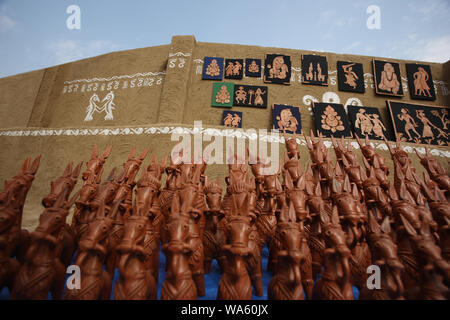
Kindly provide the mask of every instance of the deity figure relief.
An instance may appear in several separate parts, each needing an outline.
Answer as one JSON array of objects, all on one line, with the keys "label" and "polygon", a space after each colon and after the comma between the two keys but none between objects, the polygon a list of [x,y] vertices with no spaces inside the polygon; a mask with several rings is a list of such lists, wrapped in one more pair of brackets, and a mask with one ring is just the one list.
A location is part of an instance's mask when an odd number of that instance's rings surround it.
[{"label": "deity figure relief", "polygon": [[320,117],[322,117],[321,124],[322,122],[322,128],[326,130],[331,130],[333,133],[337,131],[344,131],[345,129],[342,122],[341,117],[340,117],[332,106],[328,105],[325,109],[324,114]]},{"label": "deity figure relief", "polygon": [[428,79],[429,81],[429,76],[427,72],[425,71],[423,67],[418,67],[418,71],[414,73],[413,78],[414,76],[414,83],[415,95],[422,95],[432,97],[431,93],[430,92],[430,88],[427,83]]},{"label": "deity figure relief", "polygon": [[374,132],[376,136],[381,138],[384,137],[383,129],[385,132],[386,130],[386,129],[384,125],[380,119],[378,114],[372,114],[371,116],[371,120],[373,124],[373,132]]},{"label": "deity figure relief", "polygon": [[343,71],[345,74],[346,81],[344,83],[355,89],[357,86],[356,80],[358,80],[359,79],[355,72],[353,71],[352,66],[354,66],[356,64],[354,63],[346,65],[344,65],[342,67]]},{"label": "deity figure relief", "polygon": [[216,95],[216,102],[221,104],[225,104],[230,103],[230,94],[228,91],[226,86],[224,85],[223,85]]},{"label": "deity figure relief", "polygon": [[228,113],[226,117],[224,119],[224,126],[230,127],[231,125],[232,127],[233,115],[230,113]]},{"label": "deity figure relief", "polygon": [[257,88],[255,94],[254,105],[264,105],[264,101],[262,97],[261,96],[267,92],[265,91],[263,91],[259,88]]},{"label": "deity figure relief", "polygon": [[226,76],[231,76],[233,75],[233,71],[234,67],[233,62],[229,61],[231,62],[228,62],[228,64],[225,71],[226,71]]},{"label": "deity figure relief", "polygon": [[406,108],[402,108],[401,110],[401,114],[398,114],[397,116],[399,120],[404,121],[405,121],[405,133],[408,135],[409,139],[409,140],[413,140],[411,135],[409,131],[413,131],[416,135],[420,137],[420,134],[416,131],[415,127],[417,127],[417,125],[413,118],[411,116]]},{"label": "deity figure relief", "polygon": [[379,88],[380,89],[391,92],[394,94],[397,94],[400,88],[400,84],[398,80],[396,73],[395,75],[395,70],[392,64],[390,63],[385,63],[381,75],[381,80],[378,86]]},{"label": "deity figure relief", "polygon": [[292,115],[292,113],[290,109],[284,109],[279,113],[281,114],[275,118],[279,121],[277,123],[280,131],[290,131],[294,133],[297,131],[298,122],[296,118]]},{"label": "deity figure relief", "polygon": [[245,91],[243,86],[239,86],[239,89],[235,92],[236,98],[236,103],[245,103],[247,96],[247,95],[246,91]]},{"label": "deity figure relief", "polygon": [[371,119],[369,115],[365,113],[366,111],[367,110],[361,108],[359,111],[356,115],[355,128],[360,128],[362,136],[366,134],[370,135],[371,134],[373,129],[373,125]]},{"label": "deity figure relief", "polygon": [[434,125],[426,116],[424,112],[424,110],[416,110],[416,115],[418,119],[422,122],[424,126],[422,134],[422,138],[429,138],[433,139],[434,135],[431,128],[434,128],[439,131],[438,138],[440,137],[447,138],[447,134],[439,128]]},{"label": "deity figure relief", "polygon": [[241,118],[238,114],[234,114],[231,125],[233,127],[239,127],[240,121],[241,123]]},{"label": "deity figure relief", "polygon": [[240,62],[238,61],[236,61],[233,67],[233,75],[239,75],[240,73],[241,68],[242,70],[242,66]]},{"label": "deity figure relief", "polygon": [[306,73],[306,80],[313,80],[313,64],[311,63],[309,64],[308,73]]},{"label": "deity figure relief", "polygon": [[250,71],[248,72],[254,73],[258,73],[259,71],[259,67],[255,60],[252,60],[251,65],[250,63],[248,70]]},{"label": "deity figure relief", "polygon": [[320,65],[321,64],[317,63],[317,81],[321,82],[325,82],[325,76],[326,75],[322,74],[322,70]]},{"label": "deity figure relief", "polygon": [[220,75],[220,68],[218,64],[216,59],[213,59],[209,65],[208,66],[206,70],[206,75],[208,75],[212,77],[215,77]]},{"label": "deity figure relief", "polygon": [[269,78],[271,78],[286,79],[288,71],[289,71],[287,66],[284,62],[284,58],[282,56],[278,56],[273,59],[273,66],[269,65],[268,64],[269,72]]}]

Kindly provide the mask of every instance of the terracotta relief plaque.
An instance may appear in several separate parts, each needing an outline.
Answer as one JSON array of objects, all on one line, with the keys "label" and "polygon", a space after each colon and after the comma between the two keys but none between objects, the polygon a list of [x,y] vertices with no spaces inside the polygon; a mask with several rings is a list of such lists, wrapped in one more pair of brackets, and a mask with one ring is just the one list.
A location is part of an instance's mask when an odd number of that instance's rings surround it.
[{"label": "terracotta relief plaque", "polygon": [[223,111],[221,123],[221,125],[228,127],[238,128],[242,128],[242,112],[235,111],[231,111],[225,110],[227,111]]},{"label": "terracotta relief plaque", "polygon": [[275,54],[267,54],[265,61],[264,78],[264,82],[268,83],[285,84],[290,84],[291,70],[291,57],[283,55]]},{"label": "terracotta relief plaque", "polygon": [[224,58],[214,57],[204,57],[204,60],[202,78],[204,80],[222,80],[223,76],[224,60]]},{"label": "terracotta relief plaque", "polygon": [[325,56],[311,55],[302,55],[302,82],[306,84],[321,85],[328,86],[328,68],[327,59]]},{"label": "terracotta relief plaque", "polygon": [[337,71],[338,85],[339,91],[363,93],[365,92],[364,75],[363,67],[362,63],[358,63],[345,61],[337,61]]},{"label": "terracotta relief plaque", "polygon": [[232,79],[239,80],[243,78],[243,70],[244,66],[243,59],[226,59],[225,62],[225,78],[228,79]]},{"label": "terracotta relief plaque", "polygon": [[260,78],[261,76],[261,59],[247,58],[246,57],[245,64],[245,76],[248,77],[256,77]]},{"label": "terracotta relief plaque", "polygon": [[234,100],[233,105],[238,106],[242,106],[263,108],[267,108],[268,87],[264,86],[260,86],[238,85],[234,85]]},{"label": "terracotta relief plaque", "polygon": [[431,106],[393,101],[386,101],[390,111],[396,137],[402,141],[423,144],[429,144],[446,146],[450,145],[449,141],[450,127],[449,109],[446,107]]},{"label": "terracotta relief plaque", "polygon": [[398,63],[391,62],[378,60],[373,59],[373,68],[375,85],[376,93],[382,95],[403,96],[403,90],[402,86],[400,68]]},{"label": "terracotta relief plaque", "polygon": [[279,130],[280,133],[285,132],[291,134],[301,134],[302,131],[300,107],[296,106],[285,105],[279,104],[274,104],[272,107],[272,115],[273,129]]},{"label": "terracotta relief plaque", "polygon": [[411,98],[418,100],[425,100],[432,101],[436,100],[436,96],[430,66],[428,65],[410,64],[406,64],[406,69]]},{"label": "terracotta relief plaque", "polygon": [[344,108],[342,104],[324,103],[315,103],[314,101],[313,108],[316,128],[326,137],[343,137],[350,137],[352,136],[348,119]]},{"label": "terracotta relief plaque", "polygon": [[212,102],[212,106],[221,107],[232,107],[233,103],[234,87],[234,83],[224,82],[213,83]]},{"label": "terracotta relief plaque", "polygon": [[371,140],[383,140],[383,136],[390,140],[386,127],[381,118],[378,108],[373,107],[353,106],[347,106],[348,114],[349,119],[352,125],[353,132],[360,138],[365,138],[366,134]]}]

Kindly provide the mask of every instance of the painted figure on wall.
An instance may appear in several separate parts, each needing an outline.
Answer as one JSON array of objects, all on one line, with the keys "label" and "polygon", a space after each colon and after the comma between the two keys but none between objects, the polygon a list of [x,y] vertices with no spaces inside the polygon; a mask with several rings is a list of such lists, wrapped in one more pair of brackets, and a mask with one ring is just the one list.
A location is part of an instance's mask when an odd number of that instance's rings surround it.
[{"label": "painted figure on wall", "polygon": [[291,110],[289,109],[285,109],[280,112],[280,116],[277,116],[278,124],[279,127],[281,131],[289,131],[296,132],[297,130],[298,123],[297,119],[293,116]]},{"label": "painted figure on wall", "polygon": [[322,117],[321,124],[322,122],[322,128],[326,130],[331,130],[333,133],[337,131],[344,131],[345,129],[342,122],[341,118],[334,109],[333,107],[329,106],[328,105],[325,109],[324,114],[320,117]]},{"label": "painted figure on wall", "polygon": [[373,123],[373,131],[376,136],[380,138],[384,137],[384,135],[383,131],[387,131],[386,127],[384,125],[379,117],[379,115],[377,114],[372,114],[371,116],[371,120]]},{"label": "painted figure on wall", "polygon": [[439,133],[437,137],[439,138],[442,137],[446,139],[447,139],[447,134],[439,128],[432,123],[426,116],[424,112],[424,110],[416,110],[416,115],[418,119],[422,122],[424,127],[423,126],[422,138],[429,138],[433,139],[434,135],[432,131],[432,127],[437,130],[438,130]]},{"label": "painted figure on wall", "polygon": [[218,64],[216,59],[213,59],[209,65],[208,66],[206,70],[206,74],[212,77],[216,77],[220,75],[220,68]]},{"label": "painted figure on wall", "polygon": [[228,91],[226,86],[224,84],[216,95],[216,102],[222,104],[226,104],[230,103],[230,94]]},{"label": "painted figure on wall", "polygon": [[247,92],[245,91],[243,86],[239,86],[239,88],[235,93],[235,97],[236,103],[245,103],[247,96]]},{"label": "painted figure on wall", "polygon": [[257,88],[255,92],[255,96],[254,103],[255,105],[259,105],[263,106],[264,105],[264,101],[262,97],[266,92],[267,91],[262,91],[261,88]]},{"label": "painted figure on wall", "polygon": [[357,86],[356,80],[358,80],[359,79],[355,72],[353,70],[352,66],[356,64],[353,63],[352,64],[344,65],[342,66],[343,72],[344,70],[346,80],[345,83],[346,84],[355,89]]},{"label": "painted figure on wall", "polygon": [[269,78],[271,78],[286,79],[288,71],[288,66],[285,64],[283,56],[278,56],[273,59],[273,66],[269,65],[268,64],[269,72]]},{"label": "painted figure on wall", "polygon": [[365,112],[366,110],[361,108],[359,111],[356,115],[355,128],[360,128],[362,136],[366,134],[370,135],[371,134],[374,127],[371,120],[370,115],[366,114]]},{"label": "painted figure on wall", "polygon": [[432,97],[431,93],[430,92],[430,88],[427,83],[429,76],[428,74],[423,67],[418,67],[418,71],[414,73],[413,78],[414,76],[414,84],[415,94],[418,95],[422,95]]},{"label": "painted figure on wall", "polygon": [[416,131],[415,127],[417,127],[417,125],[415,121],[411,116],[406,108],[402,108],[401,110],[401,114],[398,114],[397,116],[400,120],[405,122],[405,132],[408,136],[411,141],[412,139],[410,131],[413,131],[416,135],[420,137],[420,134]]},{"label": "painted figure on wall", "polygon": [[393,66],[391,63],[385,63],[383,69],[381,73],[381,79],[379,84],[378,87],[383,90],[396,94],[399,92],[400,86],[400,82],[399,82]]},{"label": "painted figure on wall", "polygon": [[249,68],[249,72],[254,73],[258,73],[260,69],[258,65],[255,60],[252,60],[251,65],[250,63],[248,70]]}]

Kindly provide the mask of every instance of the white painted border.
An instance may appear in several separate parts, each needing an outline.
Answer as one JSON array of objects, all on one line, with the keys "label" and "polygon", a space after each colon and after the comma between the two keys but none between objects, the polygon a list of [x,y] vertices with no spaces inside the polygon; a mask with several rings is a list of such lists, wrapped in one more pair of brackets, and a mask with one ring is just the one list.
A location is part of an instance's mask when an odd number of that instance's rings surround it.
[{"label": "white painted border", "polygon": [[[13,137],[44,136],[105,136],[128,135],[145,135],[168,134],[176,133],[179,134],[192,134],[201,132],[204,135],[242,138],[252,140],[258,139],[261,141],[275,142],[284,143],[284,139],[281,135],[277,138],[269,134],[265,135],[260,135],[249,133],[242,129],[230,129],[208,128],[203,128],[199,132],[199,128],[160,126],[152,126],[150,127],[131,127],[109,128],[76,128],[54,129],[14,130],[0,130],[0,136]],[[431,154],[435,156],[450,158],[450,151],[436,148],[429,148]],[[416,149],[421,153],[425,153],[425,148],[422,146],[413,147],[409,146],[403,146],[403,150],[408,153],[415,153],[414,149]],[[376,149],[387,151],[389,147],[383,142],[376,142],[372,141],[371,144]],[[332,144],[330,140],[324,140],[324,145],[328,148],[332,148]],[[297,143],[301,145],[306,145],[304,138],[297,138]],[[352,140],[351,144],[354,149],[359,149],[358,143]]]},{"label": "white painted border", "polygon": [[131,75],[127,75],[113,76],[109,78],[99,78],[95,77],[90,79],[79,79],[67,81],[64,82],[64,84],[68,84],[85,82],[87,83],[95,81],[101,82],[104,81],[108,81],[120,79],[125,78],[131,79],[139,76],[143,77],[151,75],[153,76],[160,75],[166,75],[165,71],[161,71],[163,72],[154,72],[138,73]]}]

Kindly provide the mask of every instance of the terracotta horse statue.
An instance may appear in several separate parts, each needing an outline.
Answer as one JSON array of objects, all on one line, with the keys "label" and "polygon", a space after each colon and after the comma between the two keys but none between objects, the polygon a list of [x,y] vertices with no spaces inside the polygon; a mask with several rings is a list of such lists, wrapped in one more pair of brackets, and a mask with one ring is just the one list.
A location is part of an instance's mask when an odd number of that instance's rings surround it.
[{"label": "terracotta horse statue", "polygon": [[[300,226],[297,222],[297,218],[292,200],[288,207],[286,204],[281,210],[277,226],[281,248],[277,253],[278,263],[268,287],[268,298],[271,300],[304,300],[304,295],[303,291],[301,266],[305,263],[306,259],[301,248],[306,239],[304,239],[304,233]],[[311,295],[308,297],[312,298],[312,278],[311,281]]]},{"label": "terracotta horse statue", "polygon": [[14,243],[17,238],[11,237],[11,230],[18,219],[18,210],[20,206],[17,201],[13,196],[13,190],[10,190],[6,196],[7,200],[2,202],[0,205],[0,292],[5,285],[9,290],[11,292],[15,275],[17,271],[20,267],[20,263],[16,259],[11,257],[12,247],[17,244]]},{"label": "terracotta horse statue", "polygon": [[422,155],[415,149],[416,153],[419,158],[421,163],[427,171],[432,180],[436,182],[440,188],[446,192],[447,198],[450,198],[450,178],[446,171],[443,167],[431,154],[427,148],[425,148],[426,154]]},{"label": "terracotta horse statue", "polygon": [[101,157],[99,157],[98,152],[98,148],[96,144],[94,144],[93,149],[91,154],[91,158],[86,164],[86,169],[82,174],[82,180],[87,181],[89,177],[92,177],[96,178],[100,176],[101,178],[103,171],[104,167],[103,167],[105,163],[107,158],[111,155],[112,145],[108,146],[104,152]]},{"label": "terracotta horse statue", "polygon": [[342,228],[346,233],[346,243],[352,253],[350,260],[350,265],[352,274],[352,278],[355,284],[359,288],[365,286],[367,275],[366,270],[370,264],[370,251],[365,239],[365,224],[367,220],[367,212],[360,201],[360,196],[356,184],[351,185],[347,174],[342,185],[334,179],[332,189],[333,193],[332,198],[335,205],[339,213],[342,218],[341,222]]},{"label": "terracotta horse statue", "polygon": [[[367,134],[365,137],[365,143],[363,144],[358,136],[359,135],[355,135],[361,151],[363,156],[363,160],[367,162],[370,165],[365,167],[369,170],[369,166],[374,166],[374,161],[376,160],[379,165],[380,169],[384,172],[386,176],[389,175],[389,169],[386,163],[386,159],[381,155],[375,151],[375,148],[371,145]],[[367,175],[369,174],[368,172]]]},{"label": "terracotta horse statue", "polygon": [[[59,195],[67,189],[65,201],[67,201],[70,194],[74,188],[77,182],[81,169],[83,162],[81,162],[73,169],[73,165],[72,160],[66,167],[62,175],[54,181],[51,182],[51,192],[47,196],[43,198],[42,203],[45,208],[51,207],[55,202]],[[59,244],[63,247],[62,251],[61,262],[66,266],[70,264],[72,260],[76,247],[75,236],[76,238],[74,231],[69,224],[66,223],[63,228],[63,234],[64,236],[63,243]]]},{"label": "terracotta horse statue", "polygon": [[334,205],[331,216],[325,211],[320,211],[321,227],[321,234],[324,239],[326,247],[323,252],[324,266],[324,271],[322,276],[314,285],[313,299],[330,300],[354,300],[352,288],[351,272],[349,264],[349,260],[351,256],[351,252],[346,243],[346,236],[340,225],[337,207]]},{"label": "terracotta horse statue", "polygon": [[407,219],[400,215],[406,231],[411,238],[416,255],[418,266],[419,277],[418,288],[413,288],[416,290],[410,290],[408,298],[415,299],[446,300],[449,298],[450,271],[450,264],[442,257],[440,248],[436,244],[430,232],[429,227],[426,223],[423,223],[419,232],[411,225]]},{"label": "terracotta horse statue", "polygon": [[11,179],[5,181],[5,188],[0,194],[0,210],[4,210],[8,211],[5,215],[10,215],[12,209],[14,212],[17,219],[14,219],[14,223],[7,228],[4,228],[1,236],[8,239],[7,244],[4,250],[6,250],[5,254],[9,256],[15,256],[19,261],[23,261],[23,256],[28,245],[29,237],[28,230],[22,229],[22,223],[23,209],[26,197],[34,179],[36,173],[39,167],[41,156],[39,155],[31,162],[31,158],[27,157],[17,174]]},{"label": "terracotta horse statue", "polygon": [[208,208],[205,212],[206,221],[205,230],[203,235],[204,257],[205,273],[209,274],[212,260],[216,259],[221,269],[224,270],[225,266],[225,257],[222,252],[221,248],[226,242],[224,222],[225,222],[223,210],[221,208],[222,192],[222,188],[219,181],[207,183],[204,191]]},{"label": "terracotta horse statue", "polygon": [[162,249],[166,256],[167,272],[161,290],[161,300],[197,300],[197,288],[192,276],[192,272],[189,263],[189,257],[195,251],[189,242],[190,233],[189,226],[189,217],[179,213],[181,209],[179,193],[177,191],[174,195],[171,207],[171,213],[165,226],[168,241],[162,245]]},{"label": "terracotta horse statue", "polygon": [[79,266],[81,271],[81,278],[80,289],[66,289],[65,296],[65,300],[109,300],[112,286],[112,274],[109,274],[103,267],[107,255],[109,244],[109,234],[118,211],[119,203],[117,202],[113,207],[109,214],[106,214],[105,205],[101,205],[95,214],[95,218],[90,222],[86,231],[79,242],[77,257],[76,256],[75,265]]},{"label": "terracotta horse statue", "polygon": [[10,298],[14,300],[45,300],[50,291],[53,299],[62,299],[64,283],[66,272],[64,265],[60,261],[59,243],[63,242],[63,231],[67,216],[70,208],[79,194],[75,194],[69,201],[65,201],[69,190],[67,187],[54,202],[52,207],[46,208],[39,218],[39,225],[31,235],[31,242],[26,254],[24,263],[19,270],[15,280],[13,289]]},{"label": "terracotta horse statue", "polygon": [[306,188],[308,196],[307,203],[307,208],[311,221],[309,228],[308,245],[311,251],[312,263],[312,269],[313,279],[316,279],[317,275],[321,273],[323,262],[323,254],[325,247],[325,242],[322,236],[320,212],[328,212],[331,216],[331,208],[328,203],[326,203],[322,197],[321,186],[319,181],[313,189],[308,183]]},{"label": "terracotta horse statue", "polygon": [[404,300],[404,288],[401,274],[404,269],[403,265],[399,259],[397,253],[397,247],[391,236],[391,231],[389,218],[387,215],[383,220],[381,226],[378,224],[377,219],[373,214],[369,212],[369,220],[368,227],[369,231],[368,236],[368,240],[372,255],[372,263],[380,268],[380,274],[381,278],[380,283],[381,287],[380,289],[376,288],[369,290],[367,286],[363,287],[360,293],[360,300]]},{"label": "terracotta horse statue", "polygon": [[243,202],[239,202],[233,197],[231,213],[226,217],[227,221],[226,227],[227,243],[221,247],[226,257],[226,264],[219,282],[217,300],[250,300],[252,295],[252,285],[247,266],[246,257],[252,254],[252,249],[249,248],[249,239],[251,231],[251,226],[254,222],[255,215],[251,212],[247,201],[245,201],[246,196]]},{"label": "terracotta horse statue", "polygon": [[125,223],[124,234],[121,242],[116,248],[118,255],[118,267],[120,275],[114,290],[114,296],[116,300],[155,300],[157,293],[155,280],[152,274],[152,270],[146,266],[145,261],[152,258],[147,256],[155,253],[145,249],[145,241],[147,234],[147,225],[152,223],[143,210],[138,210],[135,203],[134,210]]}]

